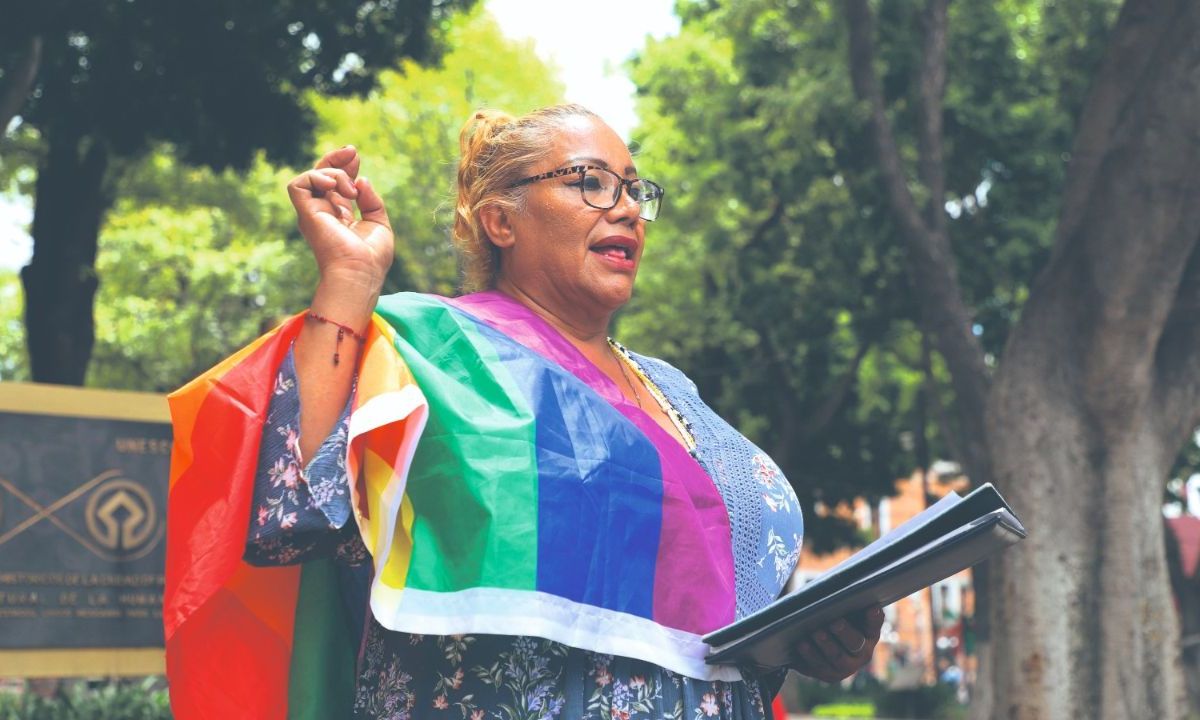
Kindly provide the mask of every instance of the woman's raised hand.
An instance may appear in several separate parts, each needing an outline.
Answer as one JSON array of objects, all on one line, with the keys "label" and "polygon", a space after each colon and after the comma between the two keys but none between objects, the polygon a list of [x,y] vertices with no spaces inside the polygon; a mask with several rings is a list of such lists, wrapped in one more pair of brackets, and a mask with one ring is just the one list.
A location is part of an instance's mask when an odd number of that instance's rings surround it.
[{"label": "woman's raised hand", "polygon": [[[312,169],[293,178],[286,188],[297,215],[298,225],[317,261],[320,277],[308,315],[293,347],[302,409],[300,419],[300,452],[310,458],[333,428],[350,395],[358,343],[342,336],[344,327],[362,336],[367,334],[372,313],[393,258],[394,237],[382,199],[366,178],[358,176],[361,158],[355,147],[347,146],[325,154]],[[349,362],[338,362],[344,355]]]},{"label": "woman's raised hand", "polygon": [[[312,169],[298,175],[287,184],[288,194],[297,214],[298,226],[313,252],[321,274],[321,281],[356,286],[377,297],[393,258],[394,237],[382,198],[366,178],[359,176],[361,157],[354,146],[346,146],[325,154]],[[357,205],[359,217],[354,214]]]}]

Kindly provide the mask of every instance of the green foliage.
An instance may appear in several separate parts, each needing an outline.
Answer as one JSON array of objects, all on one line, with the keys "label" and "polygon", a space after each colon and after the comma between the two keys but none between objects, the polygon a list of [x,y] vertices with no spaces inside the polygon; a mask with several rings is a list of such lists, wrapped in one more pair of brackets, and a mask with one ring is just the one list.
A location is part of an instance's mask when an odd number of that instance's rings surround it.
[{"label": "green foliage", "polygon": [[827,683],[796,674],[791,674],[780,692],[784,693],[785,704],[790,708],[813,714],[818,707],[857,705],[873,703],[873,697],[882,691],[882,685],[866,674],[857,675],[847,686],[840,683]]},{"label": "green foliage", "polygon": [[[297,169],[273,166],[261,154],[245,172],[199,170],[177,160],[170,146],[165,146],[125,169],[122,196],[102,232],[96,269],[101,279],[96,311],[96,344],[86,382],[90,386],[157,391],[172,390],[308,303],[317,280],[315,265],[297,229],[284,186]],[[378,89],[365,99],[310,98],[319,120],[313,159],[327,148],[353,143],[364,153],[363,171],[384,195],[397,233],[397,259],[387,288],[454,293],[458,276],[449,244],[458,130],[473,109],[488,103],[518,112],[560,100],[561,87],[528,45],[505,40],[491,17],[477,11],[459,17],[446,29],[447,53],[440,68],[425,68],[409,61],[397,72],[382,72]],[[0,313],[0,347],[18,342]]]},{"label": "green foliage", "polygon": [[[839,4],[827,1],[748,0],[728,3],[680,2],[681,35],[649,44],[632,69],[640,93],[639,170],[668,188],[662,217],[648,232],[648,247],[635,301],[622,317],[621,332],[630,345],[672,360],[695,378],[705,398],[773,455],[788,474],[811,520],[818,502],[828,506],[858,495],[889,495],[893,479],[936,457],[954,457],[954,436],[934,430],[954,401],[940,359],[925,350],[908,280],[903,239],[890,217],[863,108],[854,99],[847,64],[847,33]],[[1076,0],[1055,4],[1015,0],[997,5],[951,5],[945,116],[947,196],[936,201],[946,208],[963,284],[989,356],[998,355],[1049,249],[1076,116],[1116,1]],[[882,83],[905,162],[915,170],[917,73],[921,48],[920,6],[879,2],[877,39]],[[849,528],[821,519],[806,528],[817,549],[852,540]]]},{"label": "green foliage", "polygon": [[105,0],[80,4],[62,0],[31,3],[6,0],[0,3],[0,81],[7,80],[32,37],[39,36],[45,41],[35,87],[21,113],[26,124],[75,137],[88,136],[120,156],[134,156],[160,142],[171,142],[186,160],[218,167],[247,165],[261,148],[277,159],[299,159],[312,125],[312,115],[305,105],[304,91],[312,87],[323,93],[363,92],[373,84],[374,74],[406,57],[431,58],[438,47],[433,39],[452,11],[470,4],[470,0],[406,0],[399,2],[347,2],[312,1],[164,3]]},{"label": "green foliage", "polygon": [[793,691],[794,695],[784,697],[789,707],[803,711],[815,717],[913,718],[923,720],[958,720],[966,717],[967,708],[958,702],[955,688],[947,683],[902,690],[892,689],[869,675],[859,674],[847,685],[826,683],[796,675],[792,676],[784,689]]},{"label": "green foliage", "polygon": [[642,94],[638,170],[668,187],[663,218],[650,229],[646,259],[635,302],[622,318],[621,331],[631,345],[668,358],[686,369],[719,412],[765,448],[787,472],[807,511],[806,537],[819,549],[852,540],[850,528],[812,513],[817,501],[831,505],[858,495],[890,495],[893,480],[915,465],[913,455],[900,444],[901,431],[914,431],[913,412],[920,385],[920,343],[911,323],[901,322],[908,302],[898,244],[890,241],[884,213],[858,203],[838,153],[854,145],[842,136],[854,110],[837,40],[842,35],[835,16],[823,4],[786,8],[770,2],[751,2],[708,12],[690,11],[679,36],[649,45],[633,72]]},{"label": "green foliage", "polygon": [[315,282],[315,268],[280,235],[262,237],[239,225],[222,208],[199,206],[180,210],[161,207],[131,209],[114,214],[104,235],[104,249],[98,261],[98,270],[105,279],[96,304],[97,338],[87,384],[111,388],[165,391],[178,387],[183,380],[199,373],[307,303],[305,296]]},{"label": "green foliage", "polygon": [[306,258],[302,241],[296,235],[291,207],[283,188],[292,171],[270,166],[260,157],[246,173],[200,169],[181,164],[165,147],[126,170],[126,191],[110,215],[103,233],[96,267],[101,280],[96,309],[96,342],[86,384],[115,389],[166,391],[177,387],[306,304],[315,280],[315,266]]},{"label": "green foliage", "polygon": [[[27,298],[27,338],[34,380],[82,385],[92,350],[95,260],[99,230],[114,199],[121,196],[119,167],[168,143],[177,156],[194,165],[246,168],[262,150],[275,161],[299,161],[311,139],[314,120],[306,93],[346,94],[365,91],[373,85],[377,72],[407,58],[434,59],[438,35],[453,11],[470,5],[472,0],[305,1],[164,3],[99,0],[82,4],[59,0],[34,3],[0,0],[0,86],[17,93],[23,138],[33,135],[40,144],[34,228],[35,252],[24,274]],[[33,69],[29,91],[21,78],[23,66]]]},{"label": "green foliage", "polygon": [[955,689],[946,683],[929,686],[919,686],[910,690],[880,691],[875,698],[876,709],[881,717],[894,718],[912,718],[916,720],[958,720],[967,718],[967,709],[957,702]]},{"label": "green foliage", "polygon": [[0,694],[0,720],[169,720],[173,717],[169,705],[168,693],[156,678],[148,678],[136,685],[117,683],[108,684],[98,689],[90,689],[84,684],[80,683],[51,699],[42,698],[32,693],[16,694]]},{"label": "green foliage", "polygon": [[0,271],[0,381],[26,381],[30,378],[25,346],[22,315],[23,311],[23,296],[18,275],[8,271]]},{"label": "green foliage", "polygon": [[400,71],[381,74],[379,88],[365,98],[315,98],[313,103],[319,122],[316,147],[324,150],[352,143],[365,155],[362,173],[368,176],[384,198],[397,239],[397,259],[384,292],[410,290],[454,294],[459,287],[458,267],[449,239],[453,223],[459,130],[471,113],[482,107],[495,107],[517,115],[562,101],[563,89],[553,70],[538,59],[530,43],[505,40],[494,20],[480,9],[451,24],[444,38],[448,51],[440,67],[430,68],[406,61]]},{"label": "green foliage", "polygon": [[812,715],[817,718],[875,718],[875,706],[869,702],[859,702],[855,703],[840,703],[815,706],[812,710]]}]

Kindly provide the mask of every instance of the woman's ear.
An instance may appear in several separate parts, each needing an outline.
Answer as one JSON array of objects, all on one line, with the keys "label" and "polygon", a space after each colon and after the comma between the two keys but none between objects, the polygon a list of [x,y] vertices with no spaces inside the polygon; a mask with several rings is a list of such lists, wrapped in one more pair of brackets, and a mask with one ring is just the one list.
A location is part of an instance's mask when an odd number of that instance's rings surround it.
[{"label": "woman's ear", "polygon": [[511,248],[515,241],[515,232],[508,212],[503,208],[497,205],[486,205],[479,209],[480,224],[493,244],[497,247],[503,249]]}]

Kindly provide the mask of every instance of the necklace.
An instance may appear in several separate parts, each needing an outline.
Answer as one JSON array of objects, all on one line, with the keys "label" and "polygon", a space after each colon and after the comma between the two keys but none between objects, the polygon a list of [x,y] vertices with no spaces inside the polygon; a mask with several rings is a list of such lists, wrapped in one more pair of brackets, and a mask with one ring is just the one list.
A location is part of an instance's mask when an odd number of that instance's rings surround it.
[{"label": "necklace", "polygon": [[626,383],[633,392],[635,401],[639,409],[644,409],[640,394],[636,386],[631,380],[625,368],[626,363],[621,357],[617,350],[610,341],[609,347],[614,359],[616,359],[621,374]]},{"label": "necklace", "polygon": [[[625,347],[610,337],[608,341],[611,350],[617,355],[619,360],[623,361],[621,371],[628,383],[630,378],[625,374],[624,364],[628,366],[640,381],[642,388],[648,390],[651,397],[670,420],[690,453],[695,454],[697,445],[692,428],[692,423],[682,414],[648,375],[644,371],[637,361],[632,358]],[[634,391],[639,407],[642,407],[640,397],[636,385],[629,384]]]}]

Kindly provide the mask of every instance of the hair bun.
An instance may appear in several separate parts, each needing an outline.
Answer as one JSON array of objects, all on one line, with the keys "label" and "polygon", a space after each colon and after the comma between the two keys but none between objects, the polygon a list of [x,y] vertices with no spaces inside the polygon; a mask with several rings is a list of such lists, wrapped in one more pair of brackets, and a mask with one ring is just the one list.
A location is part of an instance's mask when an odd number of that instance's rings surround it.
[{"label": "hair bun", "polygon": [[466,125],[460,134],[460,151],[463,156],[475,158],[507,127],[515,123],[515,118],[507,113],[499,110],[489,109],[483,109],[476,112],[472,119]]}]

